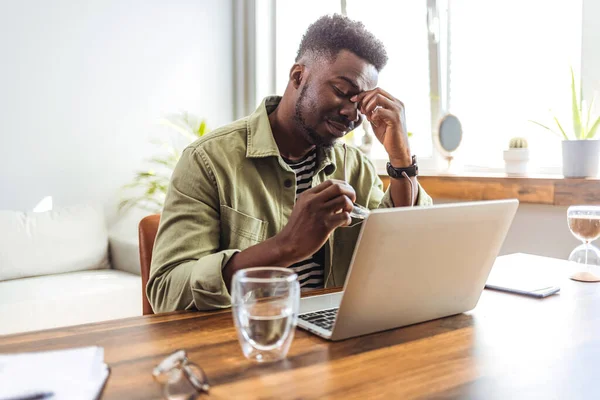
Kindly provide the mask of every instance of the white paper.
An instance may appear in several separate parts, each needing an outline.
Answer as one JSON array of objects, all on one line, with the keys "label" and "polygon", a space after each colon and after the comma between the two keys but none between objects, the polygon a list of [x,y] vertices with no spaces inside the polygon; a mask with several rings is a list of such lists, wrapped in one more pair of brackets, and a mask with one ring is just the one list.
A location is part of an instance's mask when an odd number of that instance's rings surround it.
[{"label": "white paper", "polygon": [[55,393],[53,399],[95,399],[101,390],[108,375],[108,369],[104,361],[104,353],[103,348],[94,346],[56,351],[0,355],[0,399],[19,397],[34,393],[47,392]]}]

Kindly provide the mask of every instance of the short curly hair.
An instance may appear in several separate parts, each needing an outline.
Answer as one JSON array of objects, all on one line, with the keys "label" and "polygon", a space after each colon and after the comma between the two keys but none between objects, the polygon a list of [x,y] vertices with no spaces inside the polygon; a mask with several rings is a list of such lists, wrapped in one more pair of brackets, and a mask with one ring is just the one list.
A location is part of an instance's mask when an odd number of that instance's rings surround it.
[{"label": "short curly hair", "polygon": [[383,43],[370,32],[365,27],[361,22],[352,20],[348,17],[337,14],[322,16],[309,26],[302,39],[295,61],[298,62],[306,53],[314,53],[318,55],[323,55],[333,58],[342,50],[348,50],[373,65],[378,72],[382,70],[388,61],[388,57]]}]

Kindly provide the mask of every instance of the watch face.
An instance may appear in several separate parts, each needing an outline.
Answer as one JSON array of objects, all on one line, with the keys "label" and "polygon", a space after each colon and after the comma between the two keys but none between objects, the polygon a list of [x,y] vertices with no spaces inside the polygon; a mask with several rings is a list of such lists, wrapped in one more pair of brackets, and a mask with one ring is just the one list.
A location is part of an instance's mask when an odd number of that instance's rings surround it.
[{"label": "watch face", "polygon": [[387,172],[389,176],[393,178],[397,178],[396,172],[394,168],[393,168],[389,162],[387,164]]}]

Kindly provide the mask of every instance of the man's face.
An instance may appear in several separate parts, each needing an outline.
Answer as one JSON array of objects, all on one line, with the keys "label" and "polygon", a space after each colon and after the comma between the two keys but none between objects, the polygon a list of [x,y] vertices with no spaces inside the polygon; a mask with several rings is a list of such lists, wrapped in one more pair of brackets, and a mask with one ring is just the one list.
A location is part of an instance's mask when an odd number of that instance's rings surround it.
[{"label": "man's face", "polygon": [[295,118],[306,140],[313,145],[329,147],[337,140],[360,125],[362,118],[357,109],[357,103],[350,102],[350,98],[359,93],[376,87],[378,75],[374,66],[349,51],[341,51],[334,60],[316,62],[311,67],[307,67],[307,73],[299,88],[299,92],[296,102]]}]

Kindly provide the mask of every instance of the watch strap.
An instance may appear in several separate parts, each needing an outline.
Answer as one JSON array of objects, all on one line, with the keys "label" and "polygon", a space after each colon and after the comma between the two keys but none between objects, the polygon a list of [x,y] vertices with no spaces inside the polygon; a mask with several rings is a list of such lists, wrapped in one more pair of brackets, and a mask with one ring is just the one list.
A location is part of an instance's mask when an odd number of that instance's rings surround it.
[{"label": "watch strap", "polygon": [[405,167],[396,167],[392,166],[390,162],[388,162],[386,167],[388,175],[393,178],[400,178],[404,177],[403,172],[409,177],[413,177],[418,175],[418,167],[415,154],[412,157],[412,165]]}]

